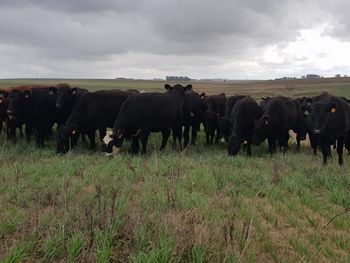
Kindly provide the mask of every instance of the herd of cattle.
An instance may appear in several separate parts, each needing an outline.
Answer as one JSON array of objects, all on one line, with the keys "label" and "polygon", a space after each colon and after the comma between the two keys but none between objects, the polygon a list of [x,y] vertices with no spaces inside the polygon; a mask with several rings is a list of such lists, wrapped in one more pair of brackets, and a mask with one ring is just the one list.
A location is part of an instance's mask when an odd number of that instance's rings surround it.
[{"label": "herd of cattle", "polygon": [[[224,93],[208,96],[204,93],[199,94],[192,90],[192,85],[183,86],[179,84],[173,86],[166,84],[164,93],[143,93],[136,90],[105,90],[89,92],[85,89],[71,87],[67,84],[59,84],[55,86],[22,86],[0,90],[0,132],[4,131],[8,139],[17,141],[17,129],[23,137],[22,127],[24,127],[26,139],[30,140],[32,134],[36,135],[36,142],[39,147],[44,147],[44,141],[54,136],[52,130],[57,123],[57,152],[64,154],[76,145],[80,135],[82,140],[88,137],[91,149],[96,149],[95,134],[98,129],[103,151],[110,156],[118,153],[124,140],[131,140],[129,152],[136,155],[139,151],[141,141],[141,153],[145,154],[149,135],[153,132],[162,132],[161,151],[165,148],[171,132],[173,137],[173,146],[181,149],[189,144],[195,145],[198,131],[202,122],[206,133],[206,144],[218,143],[221,138],[225,138],[229,155],[237,155],[241,148],[251,155],[251,144],[258,145],[267,140],[270,155],[278,148],[284,152],[288,149],[289,130],[295,131],[298,148],[308,134],[313,153],[317,154],[317,146],[322,150],[324,165],[331,154],[331,146],[337,149],[339,165],[343,164],[343,148],[350,149],[350,105],[346,98],[332,96],[326,92],[314,97],[291,98],[280,96],[262,98],[260,105],[249,96],[240,95],[227,97]],[[107,128],[113,129],[107,132]]]}]

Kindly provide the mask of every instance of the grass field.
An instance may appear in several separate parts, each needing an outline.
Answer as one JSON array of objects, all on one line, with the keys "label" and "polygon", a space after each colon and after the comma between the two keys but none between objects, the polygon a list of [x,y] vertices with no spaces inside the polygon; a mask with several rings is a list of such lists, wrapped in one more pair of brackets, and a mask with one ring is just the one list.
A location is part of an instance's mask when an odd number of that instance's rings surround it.
[{"label": "grass field", "polygon": [[[33,143],[20,142],[15,144],[6,141],[2,134],[0,140],[0,259],[4,262],[270,262],[350,262],[350,200],[350,157],[345,155],[343,168],[338,166],[335,156],[326,167],[322,166],[321,156],[314,157],[306,144],[302,146],[301,152],[297,152],[295,142],[290,141],[290,151],[286,154],[279,153],[269,156],[265,145],[253,148],[253,157],[249,158],[242,154],[234,158],[228,156],[224,143],[217,146],[204,146],[204,133],[201,132],[198,145],[187,149],[181,153],[168,147],[165,152],[159,152],[160,140],[158,135],[151,136],[148,155],[144,157],[127,155],[124,151],[119,157],[107,158],[97,152],[89,152],[84,144],[65,156],[56,156],[53,142],[43,150],[36,149]],[[330,79],[317,81],[279,82],[275,81],[222,83],[193,82],[194,90],[211,94],[223,91],[228,94],[249,94],[258,99],[262,96],[280,94],[291,96],[312,95],[325,91],[344,96],[350,95],[350,81]],[[163,82],[98,80],[0,80],[0,87],[4,87],[30,83],[52,83],[65,82],[92,90],[116,88],[136,88],[148,90],[162,90]]]}]

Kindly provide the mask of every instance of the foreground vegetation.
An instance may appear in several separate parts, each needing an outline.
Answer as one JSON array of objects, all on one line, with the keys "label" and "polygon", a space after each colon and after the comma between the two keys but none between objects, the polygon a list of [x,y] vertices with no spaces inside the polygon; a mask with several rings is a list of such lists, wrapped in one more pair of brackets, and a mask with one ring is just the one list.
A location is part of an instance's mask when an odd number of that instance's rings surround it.
[{"label": "foreground vegetation", "polygon": [[[0,136],[0,258],[4,262],[215,262],[350,262],[350,157],[345,156],[343,168],[338,166],[335,158],[325,167],[321,165],[321,156],[313,156],[308,146],[304,145],[299,153],[293,141],[287,154],[278,153],[272,157],[267,154],[266,144],[253,148],[253,158],[248,158],[244,153],[234,158],[228,156],[224,144],[216,146],[204,146],[204,134],[200,133],[199,145],[187,149],[181,153],[168,147],[165,152],[158,152],[160,137],[152,135],[147,156],[131,156],[125,153],[129,145],[124,145],[124,153],[117,157],[107,158],[101,154],[85,150],[84,144],[65,156],[57,156],[54,151],[54,142],[43,150],[21,141],[16,144],[6,141],[4,135]],[[346,95],[346,84],[342,84],[332,92]],[[300,93],[304,90],[297,86],[284,92]],[[330,87],[323,84],[310,90],[326,90]],[[275,88],[268,86],[258,92],[268,93]]]}]

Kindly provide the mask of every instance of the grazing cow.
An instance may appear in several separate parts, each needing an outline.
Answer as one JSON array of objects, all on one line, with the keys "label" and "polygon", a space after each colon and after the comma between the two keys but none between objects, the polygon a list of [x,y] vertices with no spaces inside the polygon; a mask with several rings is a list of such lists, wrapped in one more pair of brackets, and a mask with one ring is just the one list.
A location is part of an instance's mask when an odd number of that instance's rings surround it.
[{"label": "grazing cow", "polygon": [[268,141],[268,145],[269,153],[271,154],[275,151],[277,143],[284,152],[288,149],[289,130],[294,130],[294,132],[299,133],[300,138],[305,138],[306,127],[303,121],[303,117],[297,102],[292,99],[281,96],[276,97],[270,98],[263,100],[260,106],[262,110],[262,116],[257,122],[255,126],[253,138],[253,144],[261,144],[266,138]]},{"label": "grazing cow", "polygon": [[[166,83],[165,88],[168,91],[164,93],[144,93],[128,98],[123,105],[113,127],[113,134],[105,139],[106,145],[105,147],[107,154],[117,153],[121,147],[124,139],[127,138],[140,138],[142,146],[141,154],[145,154],[149,135],[152,132],[162,132],[162,141],[160,149],[162,151],[165,147],[172,128],[173,135],[173,146],[177,145],[175,144],[178,139],[180,148],[181,148],[182,129],[183,121],[184,96],[186,91],[191,89],[192,85],[183,86],[178,84],[172,87]],[[133,154],[138,152],[138,141],[134,140]]]},{"label": "grazing cow", "polygon": [[[228,143],[228,155],[237,155],[239,151],[242,143],[246,149],[248,156],[251,156],[251,146],[254,127],[255,122],[261,117],[261,109],[254,99],[248,96],[241,96],[241,98],[236,100],[232,109],[227,117],[219,119],[219,124],[222,125],[230,125],[230,127],[224,127],[223,129],[230,132]],[[226,121],[221,120],[226,118]]]},{"label": "grazing cow", "polygon": [[103,90],[99,91],[86,93],[80,96],[75,105],[72,112],[64,126],[60,128],[57,143],[57,153],[65,154],[69,149],[75,145],[78,133],[87,134],[90,142],[90,149],[96,149],[95,136],[96,130],[99,130],[100,142],[105,136],[107,127],[113,127],[114,122],[118,115],[121,107],[125,100],[135,93],[116,90]]},{"label": "grazing cow", "polygon": [[330,146],[336,142],[336,147],[338,155],[338,161],[339,165],[343,165],[343,148],[350,130],[350,106],[344,99],[330,95],[326,93],[324,93],[314,98],[310,98],[310,104],[303,107],[304,113],[306,115],[310,115],[310,122],[313,129],[313,134],[316,136],[317,140],[321,147],[323,156],[323,164],[326,164],[330,151]]},{"label": "grazing cow", "polygon": [[205,130],[206,136],[206,144],[213,144],[214,136],[215,138],[215,144],[218,144],[218,142],[220,138],[220,132],[218,124],[218,117],[223,117],[225,113],[226,101],[226,94],[222,93],[218,95],[213,95],[209,96],[204,100],[206,105],[206,112],[204,113],[203,122]]},{"label": "grazing cow", "polygon": [[184,117],[183,116],[184,126],[184,130],[183,134],[184,138],[184,148],[189,144],[189,133],[191,129],[191,145],[195,145],[197,137],[198,130],[200,129],[200,125],[203,119],[204,105],[200,96],[200,95],[192,90],[190,90],[185,92],[184,101],[184,107],[183,111]]},{"label": "grazing cow", "polygon": [[27,89],[23,91],[15,89],[13,89],[7,97],[8,101],[7,114],[10,120],[13,120],[18,123],[23,123],[26,125],[26,129],[32,127],[36,132],[36,142],[39,147],[44,147],[44,141],[50,134],[52,126],[56,119],[55,101],[55,97],[50,95],[47,88],[38,87],[36,88]]}]

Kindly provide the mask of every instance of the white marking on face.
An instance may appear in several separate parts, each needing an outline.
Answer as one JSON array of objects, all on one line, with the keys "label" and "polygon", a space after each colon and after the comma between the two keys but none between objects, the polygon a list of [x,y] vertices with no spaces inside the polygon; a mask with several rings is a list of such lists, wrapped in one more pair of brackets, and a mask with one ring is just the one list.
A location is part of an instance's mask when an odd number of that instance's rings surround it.
[{"label": "white marking on face", "polygon": [[110,137],[113,133],[112,131],[108,131],[107,130],[106,135],[103,139],[103,143],[106,145],[107,145],[114,139]]}]

